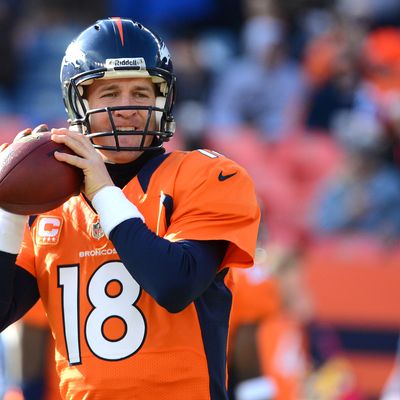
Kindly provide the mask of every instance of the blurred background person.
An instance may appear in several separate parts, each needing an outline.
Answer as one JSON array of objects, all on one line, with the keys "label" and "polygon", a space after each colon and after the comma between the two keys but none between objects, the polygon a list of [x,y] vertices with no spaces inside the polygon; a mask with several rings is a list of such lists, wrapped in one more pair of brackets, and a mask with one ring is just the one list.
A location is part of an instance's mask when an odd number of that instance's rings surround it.
[{"label": "blurred background person", "polygon": [[325,181],[316,196],[316,200],[312,203],[311,230],[313,236],[342,233],[362,233],[378,235],[384,240],[398,240],[400,236],[400,183],[400,177],[399,170],[385,160],[384,156],[387,145],[383,131],[383,126],[375,118],[363,113],[353,111],[344,113],[337,117],[334,134],[344,150],[345,154],[343,162],[334,174]]},{"label": "blurred background person", "polygon": [[19,322],[19,328],[20,332],[19,339],[19,345],[21,352],[21,381],[20,385],[22,394],[24,400],[60,400],[59,381],[56,371],[54,339],[51,334],[45,312],[40,299]]},{"label": "blurred background person", "polygon": [[255,267],[238,273],[235,288],[236,299],[233,304],[232,313],[232,325],[230,345],[230,376],[231,398],[238,400],[277,399],[278,400],[297,400],[302,397],[305,381],[311,367],[305,329],[312,316],[312,305],[302,278],[301,257],[298,253],[277,243],[258,248]]},{"label": "blurred background person", "polygon": [[241,34],[241,39],[243,46],[241,54],[228,61],[229,68],[223,68],[215,78],[210,94],[209,115],[209,124],[211,128],[224,130],[229,137],[229,130],[239,126],[251,126],[260,133],[260,139],[267,141],[279,141],[285,136],[294,123],[297,103],[301,97],[304,83],[301,71],[296,61],[291,58],[288,52],[285,22],[277,16],[272,13],[268,15],[254,16],[247,19],[244,23]]}]

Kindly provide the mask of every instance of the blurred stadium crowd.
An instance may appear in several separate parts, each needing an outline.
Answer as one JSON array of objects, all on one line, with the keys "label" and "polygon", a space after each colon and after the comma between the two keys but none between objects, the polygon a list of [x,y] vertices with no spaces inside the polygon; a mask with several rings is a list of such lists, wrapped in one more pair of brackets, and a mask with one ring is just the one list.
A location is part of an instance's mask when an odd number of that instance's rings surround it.
[{"label": "blurred stadium crowd", "polygon": [[[8,141],[21,129],[43,123],[56,127],[67,125],[58,79],[60,63],[65,47],[82,28],[100,18],[117,15],[136,19],[159,32],[166,41],[171,52],[177,77],[178,92],[175,113],[178,131],[169,146],[191,149],[203,147],[217,150],[245,166],[254,179],[263,211],[255,268],[237,273],[237,298],[234,303],[229,351],[231,400],[400,400],[400,371],[394,370],[400,323],[400,3],[396,0],[178,0],[0,0],[0,54],[0,142]],[[56,400],[54,371],[48,357],[46,323],[39,308],[3,334],[4,382],[0,383],[6,399],[39,399]],[[48,368],[50,372],[44,387],[40,372]]]}]

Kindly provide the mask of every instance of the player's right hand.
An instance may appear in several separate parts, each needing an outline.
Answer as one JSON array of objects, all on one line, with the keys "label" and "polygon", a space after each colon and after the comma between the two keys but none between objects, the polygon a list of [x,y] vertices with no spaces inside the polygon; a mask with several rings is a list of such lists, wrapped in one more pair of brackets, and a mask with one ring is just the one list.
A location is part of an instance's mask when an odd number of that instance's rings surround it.
[{"label": "player's right hand", "polygon": [[115,186],[107,170],[103,159],[98,151],[93,146],[88,137],[81,133],[64,128],[58,129],[53,129],[50,131],[53,133],[52,140],[58,143],[63,143],[69,147],[75,154],[75,155],[59,152],[55,152],[54,156],[57,160],[69,163],[70,164],[81,169],[84,174],[84,184],[82,190],[88,199],[91,201],[96,193],[105,186]]}]

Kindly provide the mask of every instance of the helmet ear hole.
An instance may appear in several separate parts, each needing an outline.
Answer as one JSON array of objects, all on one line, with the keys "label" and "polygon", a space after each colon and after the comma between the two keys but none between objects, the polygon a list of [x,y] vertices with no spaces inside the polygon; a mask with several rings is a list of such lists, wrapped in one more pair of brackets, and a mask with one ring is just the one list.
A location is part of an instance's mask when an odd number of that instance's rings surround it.
[{"label": "helmet ear hole", "polygon": [[82,98],[83,103],[86,110],[84,110],[80,102],[78,100],[76,103],[77,110],[79,114],[83,116],[85,115],[87,110],[89,109],[89,105],[88,101],[84,98]]},{"label": "helmet ear hole", "polygon": [[[166,101],[166,97],[161,96],[157,96],[156,99],[155,106],[160,109],[164,109]],[[158,111],[155,112],[156,116],[156,125],[158,130],[162,129],[161,128],[161,120],[164,112]]]}]

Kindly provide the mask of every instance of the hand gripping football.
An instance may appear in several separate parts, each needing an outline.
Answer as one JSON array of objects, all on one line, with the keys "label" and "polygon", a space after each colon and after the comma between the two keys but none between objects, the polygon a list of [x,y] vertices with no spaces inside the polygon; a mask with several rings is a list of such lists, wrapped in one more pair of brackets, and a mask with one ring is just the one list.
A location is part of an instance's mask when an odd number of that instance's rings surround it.
[{"label": "hand gripping football", "polygon": [[74,154],[67,146],[51,141],[51,132],[42,132],[29,135],[15,141],[0,153],[0,208],[13,213],[27,215],[37,214],[51,210],[59,206],[72,196],[79,194],[83,178],[83,173],[80,169],[63,162],[56,160],[53,154],[57,151]]}]

